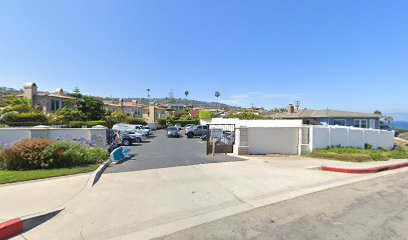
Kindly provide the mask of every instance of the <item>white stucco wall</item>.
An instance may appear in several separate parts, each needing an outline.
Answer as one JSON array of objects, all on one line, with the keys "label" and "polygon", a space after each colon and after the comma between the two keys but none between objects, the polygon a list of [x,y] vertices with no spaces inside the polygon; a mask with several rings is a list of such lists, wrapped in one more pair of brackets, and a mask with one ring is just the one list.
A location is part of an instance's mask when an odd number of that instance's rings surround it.
[{"label": "white stucco wall", "polygon": [[4,147],[4,145],[23,139],[45,139],[56,140],[59,138],[65,139],[80,138],[84,138],[91,141],[92,140],[96,141],[97,145],[101,146],[106,144],[106,128],[52,128],[45,127],[41,128],[0,128],[0,149]]},{"label": "white stucco wall", "polygon": [[298,150],[298,140],[299,142],[298,128],[282,127],[268,127],[264,128],[258,127],[249,127],[248,130],[248,138],[249,154],[297,154]]},{"label": "white stucco wall", "polygon": [[213,119],[206,121],[208,120],[200,120],[200,124],[204,125],[207,124],[235,124],[236,127],[242,127],[240,126],[251,127],[301,127],[304,121],[300,120],[242,120],[234,118],[228,118],[230,119],[222,118],[213,118]]}]

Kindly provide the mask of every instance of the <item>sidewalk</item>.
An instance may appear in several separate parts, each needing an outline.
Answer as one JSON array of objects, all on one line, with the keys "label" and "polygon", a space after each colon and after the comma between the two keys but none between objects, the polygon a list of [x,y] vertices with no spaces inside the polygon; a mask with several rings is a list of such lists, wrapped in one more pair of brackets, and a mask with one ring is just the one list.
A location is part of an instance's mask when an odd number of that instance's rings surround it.
[{"label": "sidewalk", "polygon": [[66,202],[73,198],[84,189],[92,173],[91,171],[90,173],[46,179],[37,180],[25,182],[0,185],[0,194],[1,198],[0,211],[0,222],[2,222],[21,217],[34,214],[45,211],[49,211],[61,206]]}]

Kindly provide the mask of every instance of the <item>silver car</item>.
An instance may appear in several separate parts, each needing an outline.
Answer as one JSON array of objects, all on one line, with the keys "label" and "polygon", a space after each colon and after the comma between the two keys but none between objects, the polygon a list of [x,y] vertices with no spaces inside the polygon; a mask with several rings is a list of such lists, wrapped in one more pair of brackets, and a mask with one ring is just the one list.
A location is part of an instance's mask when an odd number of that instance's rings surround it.
[{"label": "silver car", "polygon": [[178,137],[176,138],[180,137],[179,131],[177,127],[168,127],[166,133],[166,135],[168,138],[173,137]]}]

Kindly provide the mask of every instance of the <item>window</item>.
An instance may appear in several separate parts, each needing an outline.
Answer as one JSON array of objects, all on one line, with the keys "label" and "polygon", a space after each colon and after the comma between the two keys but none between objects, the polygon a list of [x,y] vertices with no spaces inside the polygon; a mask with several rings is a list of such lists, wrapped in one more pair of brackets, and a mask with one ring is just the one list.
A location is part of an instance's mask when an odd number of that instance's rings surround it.
[{"label": "window", "polygon": [[207,126],[203,126],[203,129],[207,129]]},{"label": "window", "polygon": [[60,108],[60,101],[56,100],[55,101],[55,105],[56,103],[55,110],[61,109]]},{"label": "window", "polygon": [[51,100],[51,110],[56,110],[55,107],[55,100]]},{"label": "window", "polygon": [[368,126],[367,121],[367,119],[355,119],[354,122],[354,127],[365,128],[369,127]]},{"label": "window", "polygon": [[346,120],[344,119],[334,119],[333,121],[333,125],[344,126],[346,126]]}]

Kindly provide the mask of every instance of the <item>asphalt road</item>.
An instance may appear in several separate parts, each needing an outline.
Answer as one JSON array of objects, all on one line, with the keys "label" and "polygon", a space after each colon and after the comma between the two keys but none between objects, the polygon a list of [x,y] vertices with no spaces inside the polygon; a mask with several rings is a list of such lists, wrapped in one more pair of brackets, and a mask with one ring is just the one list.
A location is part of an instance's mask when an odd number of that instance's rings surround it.
[{"label": "asphalt road", "polygon": [[215,157],[206,155],[206,143],[198,138],[189,139],[185,136],[178,138],[167,138],[165,130],[159,130],[154,132],[153,136],[147,138],[147,140],[142,143],[132,145],[132,151],[133,157],[118,164],[112,164],[106,169],[105,173],[125,172],[161,168],[192,165],[235,161],[241,161],[244,159],[229,156],[224,154],[217,154]]},{"label": "asphalt road", "polygon": [[173,240],[194,239],[307,239],[313,240],[318,239],[345,239],[349,240],[356,239],[360,240],[367,239],[408,239],[408,172],[400,173],[377,178],[319,192],[260,208],[187,229],[159,239]]}]

